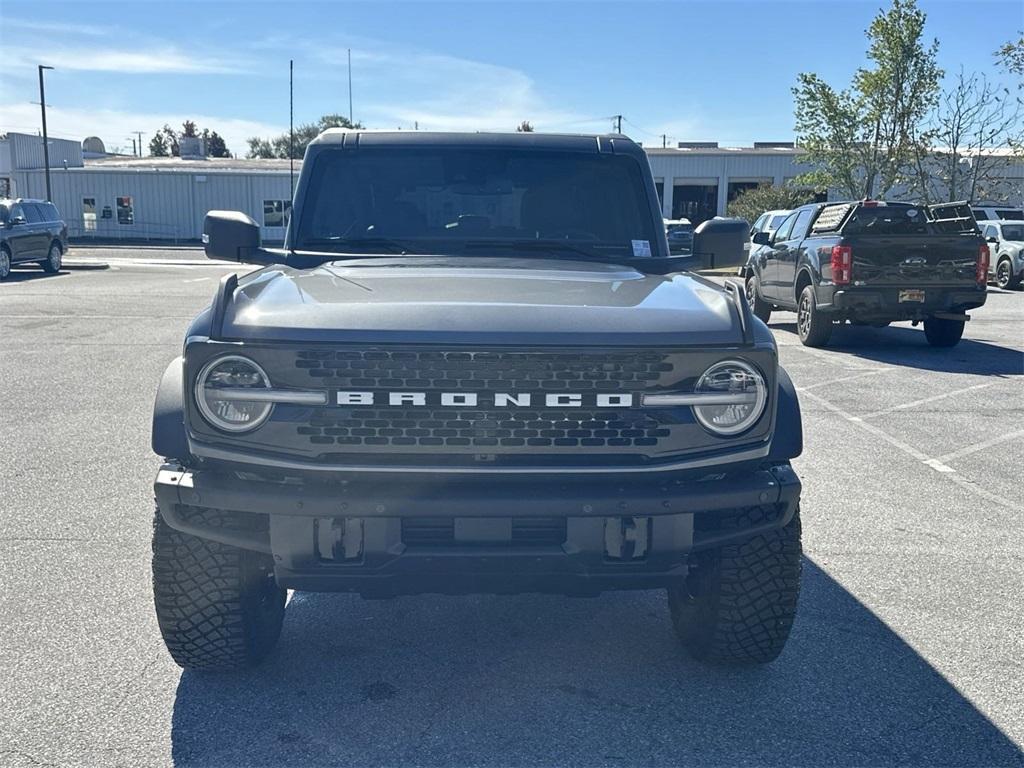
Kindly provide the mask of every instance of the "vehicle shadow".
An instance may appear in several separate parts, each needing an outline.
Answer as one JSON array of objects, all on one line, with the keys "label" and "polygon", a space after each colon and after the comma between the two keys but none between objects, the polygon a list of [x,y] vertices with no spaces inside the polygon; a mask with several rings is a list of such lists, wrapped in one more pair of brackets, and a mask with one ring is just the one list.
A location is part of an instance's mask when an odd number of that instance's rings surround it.
[{"label": "vehicle shadow", "polygon": [[1024,753],[921,656],[825,572],[807,560],[801,610],[786,652],[772,666],[737,669],[704,666],[689,659],[674,641],[662,593],[619,593],[592,600],[539,596],[495,597],[425,597],[373,603],[351,596],[296,594],[289,608],[280,648],[261,668],[234,675],[182,674],[172,719],[172,754],[176,766],[281,765],[541,765],[822,764],[1019,765]]},{"label": "vehicle shadow", "polygon": [[[946,349],[934,348],[929,345],[921,327],[899,326],[877,328],[845,324],[836,326],[825,350],[887,364],[940,372],[998,376],[1024,376],[1024,352],[999,345],[965,338],[955,347]],[[769,325],[772,330],[786,331],[796,337],[797,331],[795,320],[791,322],[777,322],[773,320]]]},{"label": "vehicle shadow", "polygon": [[25,282],[33,280],[64,277],[70,274],[68,271],[62,271],[55,273],[47,273],[39,269],[20,269],[15,265],[4,280],[0,283],[0,287],[6,284]]}]

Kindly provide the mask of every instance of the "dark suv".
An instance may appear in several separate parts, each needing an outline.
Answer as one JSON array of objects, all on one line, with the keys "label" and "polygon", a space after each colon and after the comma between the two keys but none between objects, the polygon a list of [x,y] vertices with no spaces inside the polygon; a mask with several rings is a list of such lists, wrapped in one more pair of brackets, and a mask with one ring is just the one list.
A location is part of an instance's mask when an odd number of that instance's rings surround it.
[{"label": "dark suv", "polygon": [[0,199],[0,280],[4,280],[9,275],[12,265],[28,262],[38,263],[46,273],[54,274],[60,271],[63,255],[67,250],[67,227],[53,203],[47,201],[27,199],[8,200]]}]

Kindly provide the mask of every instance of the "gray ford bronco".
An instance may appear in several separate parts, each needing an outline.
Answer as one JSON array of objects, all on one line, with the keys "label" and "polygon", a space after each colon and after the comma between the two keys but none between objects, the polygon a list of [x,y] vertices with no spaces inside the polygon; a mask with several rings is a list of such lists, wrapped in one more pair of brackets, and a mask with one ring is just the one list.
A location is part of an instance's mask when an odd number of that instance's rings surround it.
[{"label": "gray ford bronco", "polygon": [[306,152],[283,249],[262,248],[257,224],[241,213],[210,211],[204,225],[205,252],[212,258],[264,265],[244,277],[228,276],[188,330],[182,354],[169,365],[159,386],[153,420],[153,450],[164,459],[155,483],[153,582],[159,627],[174,661],[186,668],[227,669],[260,662],[279,640],[289,590],[356,592],[368,598],[413,594],[550,592],[587,596],[618,589],[666,589],[672,621],[684,648],[701,660],[767,663],[781,652],[795,616],[801,567],[800,484],[789,463],[802,449],[801,417],[793,385],[779,364],[773,336],[749,309],[742,286],[706,281],[690,270],[735,267],[745,260],[746,221],[714,218],[696,229],[690,254],[670,255],[651,171],[641,147],[623,136],[379,133],[327,131]]}]

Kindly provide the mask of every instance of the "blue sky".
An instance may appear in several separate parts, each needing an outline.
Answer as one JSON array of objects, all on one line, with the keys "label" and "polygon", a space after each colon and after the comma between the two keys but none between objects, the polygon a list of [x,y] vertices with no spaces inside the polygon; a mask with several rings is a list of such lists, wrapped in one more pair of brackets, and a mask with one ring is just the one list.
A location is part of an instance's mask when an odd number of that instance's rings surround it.
[{"label": "blue sky", "polygon": [[[663,132],[673,140],[717,140],[726,145],[792,138],[792,87],[799,71],[815,71],[835,85],[845,84],[864,59],[864,31],[884,0],[820,0],[816,2],[586,2],[542,3],[228,2],[16,2],[0,0],[0,54],[5,74],[0,81],[0,131],[37,132],[39,125],[37,63],[55,66],[47,75],[48,122],[51,134],[72,139],[97,134],[109,145],[125,147],[133,130],[151,133],[162,124],[192,118],[224,135],[232,151],[244,152],[244,137],[287,129],[288,58],[296,59],[295,122],[309,121],[326,112],[348,112],[346,48],[352,48],[355,118],[372,128],[510,129],[526,118],[539,130],[601,132],[611,129],[610,114],[624,114],[624,131],[648,145],[660,145]],[[920,1],[928,16],[927,34],[940,40],[940,64],[951,74],[961,66],[997,77],[991,52],[1024,25],[1024,5],[1018,0]]]}]

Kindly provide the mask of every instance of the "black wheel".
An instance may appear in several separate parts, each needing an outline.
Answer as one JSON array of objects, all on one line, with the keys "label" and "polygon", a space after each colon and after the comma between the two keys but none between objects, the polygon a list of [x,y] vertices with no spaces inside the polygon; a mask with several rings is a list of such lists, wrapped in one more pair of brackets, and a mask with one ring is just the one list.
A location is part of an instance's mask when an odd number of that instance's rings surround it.
[{"label": "black wheel", "polygon": [[1007,290],[1015,290],[1020,286],[1021,282],[1018,276],[1013,274],[1011,261],[1008,259],[1002,259],[997,266],[996,281],[999,288]]},{"label": "black wheel", "polygon": [[772,305],[767,303],[760,297],[759,290],[759,280],[755,274],[751,274],[747,279],[745,283],[745,287],[747,299],[753,313],[757,317],[767,324],[770,318],[772,310]]},{"label": "black wheel", "polygon": [[59,243],[53,242],[50,247],[47,259],[39,264],[46,273],[51,274],[59,273],[62,263],[62,249]]},{"label": "black wheel", "polygon": [[[733,663],[766,663],[775,659],[781,652],[788,638],[796,613],[800,584],[802,547],[800,518],[798,509],[792,520],[783,528],[755,536],[743,542],[697,553],[689,574],[683,582],[668,590],[669,604],[674,628],[683,645],[692,656],[700,660]],[[741,513],[726,523],[745,527],[763,522],[769,513],[765,508],[755,508]]]},{"label": "black wheel", "polygon": [[946,348],[956,346],[962,337],[966,323],[961,321],[941,318],[928,318],[923,321],[924,331],[928,342],[932,347]]},{"label": "black wheel", "polygon": [[804,287],[799,299],[797,314],[797,327],[799,337],[803,345],[811,347],[821,347],[827,343],[832,333],[833,324],[830,318],[817,309],[813,287],[808,285]]},{"label": "black wheel", "polygon": [[9,276],[11,269],[11,258],[10,253],[5,246],[4,248],[0,248],[0,281],[4,280]]},{"label": "black wheel", "polygon": [[[285,610],[286,591],[276,585],[271,556],[203,539],[176,531],[165,523],[158,510],[154,522],[152,571],[155,608],[161,633],[167,648],[176,663],[186,669],[224,671],[257,664],[274,648],[280,634]],[[207,524],[230,526],[229,514],[219,510],[197,510]]]}]

